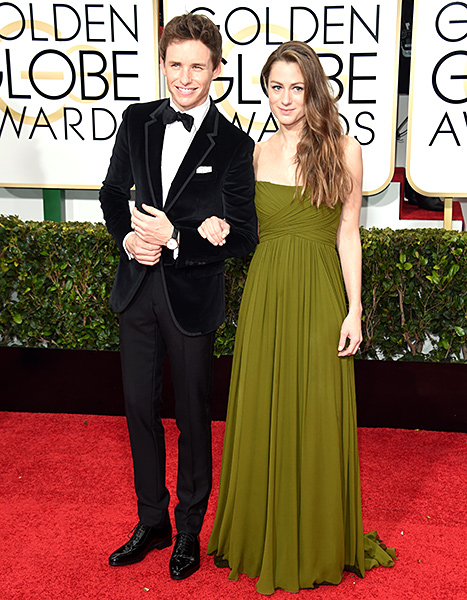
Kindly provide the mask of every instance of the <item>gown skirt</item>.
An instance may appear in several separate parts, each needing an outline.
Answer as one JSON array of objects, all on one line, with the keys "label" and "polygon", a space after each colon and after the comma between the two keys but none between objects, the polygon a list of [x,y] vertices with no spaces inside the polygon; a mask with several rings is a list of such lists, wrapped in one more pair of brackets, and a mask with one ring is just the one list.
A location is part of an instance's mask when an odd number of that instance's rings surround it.
[{"label": "gown skirt", "polygon": [[216,565],[230,567],[229,579],[237,579],[240,572],[257,579],[258,592],[269,595],[279,588],[292,592],[326,583],[339,584],[345,569],[363,576],[365,571],[379,564],[392,567],[394,552],[386,550],[375,532],[363,535],[362,525],[353,358],[338,358],[337,349],[342,322],[347,314],[342,274],[336,248],[336,237],[341,208],[315,207],[308,201],[295,198],[295,187],[257,181],[255,200],[260,229],[260,241],[251,263],[240,309],[233,362],[216,518],[208,545],[208,553],[215,555]]}]

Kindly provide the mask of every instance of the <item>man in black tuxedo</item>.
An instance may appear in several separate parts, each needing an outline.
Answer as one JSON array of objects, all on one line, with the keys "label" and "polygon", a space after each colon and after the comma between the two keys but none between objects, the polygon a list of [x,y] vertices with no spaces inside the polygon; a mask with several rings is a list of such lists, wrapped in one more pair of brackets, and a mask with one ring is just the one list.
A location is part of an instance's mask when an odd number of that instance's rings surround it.
[{"label": "man in black tuxedo", "polygon": [[[170,99],[130,105],[124,114],[100,197],[106,225],[120,249],[120,260],[111,296],[111,305],[120,315],[120,341],[126,410],[133,460],[139,521],[130,540],[110,556],[109,563],[114,567],[141,561],[150,550],[163,548],[172,544],[172,530],[168,512],[169,494],[165,484],[165,453],[164,432],[160,417],[162,369],[165,358],[169,354],[175,395],[177,425],[180,431],[177,493],[179,501],[175,510],[176,540],[170,561],[172,579],[184,579],[199,568],[199,536],[211,488],[211,433],[208,401],[215,330],[224,319],[224,261],[227,257],[247,255],[255,247],[257,236],[252,159],[254,145],[251,139],[223,117],[209,98],[210,83],[221,71],[222,41],[218,28],[204,15],[188,14],[173,18],[166,26],[160,43],[160,61],[170,94]],[[223,219],[220,236],[218,224],[214,243],[198,232],[198,227],[213,216]],[[130,214],[128,202],[133,184],[136,189],[135,207]]]}]

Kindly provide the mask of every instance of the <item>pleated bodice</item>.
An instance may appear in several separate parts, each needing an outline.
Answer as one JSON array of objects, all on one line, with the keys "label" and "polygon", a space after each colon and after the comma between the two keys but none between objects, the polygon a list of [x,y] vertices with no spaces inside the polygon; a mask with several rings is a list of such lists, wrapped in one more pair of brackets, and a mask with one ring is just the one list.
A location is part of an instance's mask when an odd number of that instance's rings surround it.
[{"label": "pleated bodice", "polygon": [[336,242],[336,236],[341,210],[341,204],[332,209],[322,205],[319,209],[312,205],[308,197],[302,200],[295,198],[296,187],[261,181],[257,181],[256,186],[256,194],[255,201],[258,218],[260,225],[260,242],[265,242],[286,235],[291,235],[307,240],[329,245],[334,247]]}]

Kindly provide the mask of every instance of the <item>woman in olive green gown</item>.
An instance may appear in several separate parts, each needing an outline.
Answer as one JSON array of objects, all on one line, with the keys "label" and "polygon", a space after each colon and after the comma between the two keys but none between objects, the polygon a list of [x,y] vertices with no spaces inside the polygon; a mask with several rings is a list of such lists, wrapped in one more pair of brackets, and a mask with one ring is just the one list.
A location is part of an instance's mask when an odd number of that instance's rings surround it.
[{"label": "woman in olive green gown", "polygon": [[[361,148],[354,139],[342,135],[337,109],[317,55],[303,42],[288,42],[279,47],[270,57],[262,72],[272,111],[281,128],[265,143],[258,144],[255,151],[256,197],[260,241],[250,266],[241,306],[233,362],[217,512],[208,548],[218,566],[230,566],[230,579],[237,579],[240,572],[257,579],[257,591],[268,595],[278,588],[294,592],[324,583],[339,584],[345,569],[363,576],[365,570],[378,564],[393,565],[392,559],[379,542],[376,532],[364,536],[362,528],[353,357],[361,341],[361,249],[359,231],[362,172]],[[223,243],[230,226],[213,217],[202,225],[199,232],[213,243]],[[349,300],[346,307],[344,282]]]}]

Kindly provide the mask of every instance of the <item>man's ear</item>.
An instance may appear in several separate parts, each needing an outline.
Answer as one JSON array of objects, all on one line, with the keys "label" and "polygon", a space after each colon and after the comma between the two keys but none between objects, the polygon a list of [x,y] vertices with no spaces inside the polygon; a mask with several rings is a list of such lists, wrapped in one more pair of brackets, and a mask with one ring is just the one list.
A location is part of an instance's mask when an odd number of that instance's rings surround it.
[{"label": "man's ear", "polygon": [[222,69],[222,64],[220,61],[219,63],[215,69],[214,68],[212,79],[216,79],[220,74]]},{"label": "man's ear", "polygon": [[159,62],[160,62],[160,66],[164,76],[166,76],[166,74],[165,65],[163,60],[161,56]]}]

